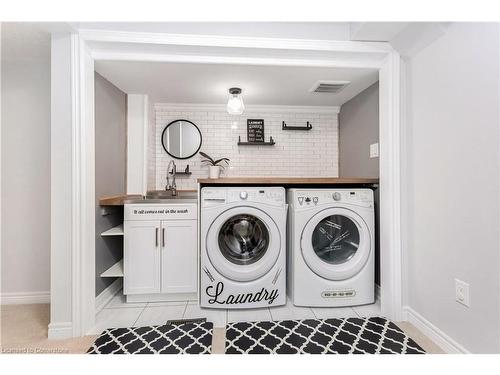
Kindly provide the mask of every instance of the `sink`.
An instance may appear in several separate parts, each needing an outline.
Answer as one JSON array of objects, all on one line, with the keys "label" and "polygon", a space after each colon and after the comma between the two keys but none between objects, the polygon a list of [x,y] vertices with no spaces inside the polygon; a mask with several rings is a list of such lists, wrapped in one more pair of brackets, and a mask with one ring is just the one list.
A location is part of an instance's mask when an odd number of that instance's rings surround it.
[{"label": "sink", "polygon": [[198,195],[198,191],[177,191],[177,195],[175,196],[172,195],[171,191],[149,191],[146,196],[145,198],[146,200],[155,199],[165,199],[169,200],[173,199],[177,200],[182,199],[197,199]]},{"label": "sink", "polygon": [[197,199],[193,198],[193,199],[186,198],[172,199],[153,199],[147,198],[145,199],[139,199],[125,200],[124,203],[127,204],[180,204],[197,203]]},{"label": "sink", "polygon": [[170,191],[149,191],[145,197],[138,199],[132,199],[123,201],[126,204],[174,204],[193,203],[197,203],[198,197],[198,191],[178,191],[176,196],[173,196]]}]

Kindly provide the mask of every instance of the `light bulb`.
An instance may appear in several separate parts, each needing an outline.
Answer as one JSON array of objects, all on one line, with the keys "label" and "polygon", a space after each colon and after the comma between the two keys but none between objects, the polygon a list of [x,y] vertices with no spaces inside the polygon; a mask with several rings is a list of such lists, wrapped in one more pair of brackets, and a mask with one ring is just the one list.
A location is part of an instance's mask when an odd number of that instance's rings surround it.
[{"label": "light bulb", "polygon": [[227,105],[227,112],[232,115],[241,115],[244,111],[245,107],[241,96],[241,89],[237,88],[233,88],[229,89],[230,94]]}]

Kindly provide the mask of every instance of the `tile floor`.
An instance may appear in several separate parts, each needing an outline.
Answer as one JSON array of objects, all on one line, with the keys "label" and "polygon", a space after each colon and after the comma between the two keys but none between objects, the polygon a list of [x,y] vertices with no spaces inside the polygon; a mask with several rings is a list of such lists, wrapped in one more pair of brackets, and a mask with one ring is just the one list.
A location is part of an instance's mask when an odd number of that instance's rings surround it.
[{"label": "tile floor", "polygon": [[169,302],[147,303],[126,303],[123,295],[119,292],[96,317],[96,324],[91,333],[97,334],[108,328],[112,328],[164,324],[168,320],[206,318],[208,322],[213,322],[215,327],[225,327],[226,323],[249,321],[262,321],[317,318],[319,319],[334,318],[376,316],[380,316],[380,301],[372,305],[338,308],[312,308],[295,306],[288,300],[286,305],[277,307],[245,310],[202,309],[197,302]]}]

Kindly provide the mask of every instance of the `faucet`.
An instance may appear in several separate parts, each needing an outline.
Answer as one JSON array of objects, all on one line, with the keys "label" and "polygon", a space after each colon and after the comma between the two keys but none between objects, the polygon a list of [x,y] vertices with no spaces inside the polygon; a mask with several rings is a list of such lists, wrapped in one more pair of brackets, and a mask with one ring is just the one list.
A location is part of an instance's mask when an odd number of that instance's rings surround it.
[{"label": "faucet", "polygon": [[[165,188],[166,191],[171,191],[172,196],[176,196],[177,195],[176,184],[176,168],[175,161],[172,159],[169,163],[167,169],[167,175],[166,180],[167,178],[167,184]],[[170,184],[170,180],[169,175],[172,174],[172,184]],[[172,172],[170,172],[171,167],[172,165]]]}]

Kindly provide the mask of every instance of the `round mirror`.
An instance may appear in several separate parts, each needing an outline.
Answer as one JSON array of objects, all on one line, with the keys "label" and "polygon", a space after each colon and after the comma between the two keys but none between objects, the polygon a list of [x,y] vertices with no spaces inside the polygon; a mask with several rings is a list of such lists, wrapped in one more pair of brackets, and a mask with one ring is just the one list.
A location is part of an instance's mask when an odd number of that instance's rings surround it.
[{"label": "round mirror", "polygon": [[162,144],[165,151],[171,156],[177,159],[188,159],[195,155],[201,147],[202,141],[202,136],[198,127],[193,122],[186,120],[180,119],[170,122],[165,128],[162,134]]}]

